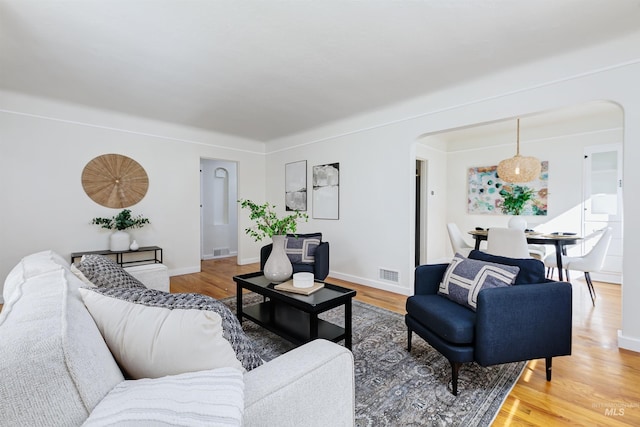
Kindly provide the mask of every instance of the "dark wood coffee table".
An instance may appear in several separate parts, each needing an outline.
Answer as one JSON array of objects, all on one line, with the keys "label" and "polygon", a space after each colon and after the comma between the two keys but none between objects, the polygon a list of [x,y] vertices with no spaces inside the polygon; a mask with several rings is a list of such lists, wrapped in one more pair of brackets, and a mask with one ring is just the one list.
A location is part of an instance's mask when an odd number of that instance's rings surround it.
[{"label": "dark wood coffee table", "polygon": [[[241,321],[245,318],[297,345],[311,341],[317,338],[322,338],[335,342],[345,339],[345,347],[352,349],[352,298],[356,295],[356,291],[335,285],[324,283],[324,287],[308,296],[275,290],[275,285],[265,278],[262,272],[233,276],[237,286],[237,317]],[[319,314],[344,304],[345,320],[345,328],[318,318]],[[263,296],[263,302],[243,307],[243,289],[247,289]]]}]

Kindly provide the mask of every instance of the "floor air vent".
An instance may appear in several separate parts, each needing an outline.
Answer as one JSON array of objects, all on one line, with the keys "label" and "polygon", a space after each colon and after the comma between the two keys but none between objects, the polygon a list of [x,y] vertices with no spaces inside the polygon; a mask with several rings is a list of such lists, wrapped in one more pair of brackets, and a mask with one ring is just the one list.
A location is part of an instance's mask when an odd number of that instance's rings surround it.
[{"label": "floor air vent", "polygon": [[216,257],[225,256],[230,254],[230,252],[229,248],[214,248],[214,257]]},{"label": "floor air vent", "polygon": [[398,283],[399,281],[399,272],[397,271],[381,268],[379,270],[379,278],[386,281],[391,282]]}]

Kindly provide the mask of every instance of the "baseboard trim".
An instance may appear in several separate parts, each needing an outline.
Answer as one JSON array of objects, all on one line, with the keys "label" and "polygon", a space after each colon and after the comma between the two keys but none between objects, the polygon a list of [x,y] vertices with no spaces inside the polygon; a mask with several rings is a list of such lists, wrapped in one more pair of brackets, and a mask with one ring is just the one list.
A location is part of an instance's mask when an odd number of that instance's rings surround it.
[{"label": "baseboard trim", "polygon": [[618,347],[624,349],[640,353],[640,339],[635,338],[627,337],[622,334],[622,330],[618,330]]},{"label": "baseboard trim", "polygon": [[201,268],[200,265],[196,265],[198,266],[187,267],[176,269],[170,269],[168,272],[169,276],[175,276],[187,274],[197,273],[201,272]]},{"label": "baseboard trim", "polygon": [[218,256],[211,254],[207,254],[202,256],[202,260],[208,261],[206,260],[222,259],[226,258],[235,257],[237,256],[237,252],[230,252],[229,254]]},{"label": "baseboard trim", "polygon": [[[622,284],[622,275],[618,273],[599,272],[599,273],[594,272],[590,274],[593,281],[597,281],[616,284]],[[579,271],[578,274],[582,274]]]},{"label": "baseboard trim", "polygon": [[341,273],[333,271],[330,271],[329,276],[338,279],[347,281],[366,286],[399,294],[408,296],[412,295],[410,290],[400,285],[395,285],[384,282],[379,281]]},{"label": "baseboard trim", "polygon": [[248,258],[238,259],[237,261],[238,265],[245,265],[249,264],[256,263],[260,262],[260,259],[256,257],[257,258]]}]

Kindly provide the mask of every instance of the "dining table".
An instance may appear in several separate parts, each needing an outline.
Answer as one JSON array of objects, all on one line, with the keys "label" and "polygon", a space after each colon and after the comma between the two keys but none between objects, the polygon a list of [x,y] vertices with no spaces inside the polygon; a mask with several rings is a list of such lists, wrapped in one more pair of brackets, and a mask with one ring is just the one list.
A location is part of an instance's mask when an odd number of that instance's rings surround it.
[{"label": "dining table", "polygon": [[[559,271],[558,276],[560,281],[564,281],[562,262],[562,255],[567,255],[566,247],[579,243],[583,238],[574,233],[543,233],[532,231],[526,231],[525,234],[528,244],[551,245],[555,247],[556,255],[556,264]],[[468,232],[475,239],[475,249],[479,251],[481,241],[486,241],[488,237],[488,230],[472,230]]]}]

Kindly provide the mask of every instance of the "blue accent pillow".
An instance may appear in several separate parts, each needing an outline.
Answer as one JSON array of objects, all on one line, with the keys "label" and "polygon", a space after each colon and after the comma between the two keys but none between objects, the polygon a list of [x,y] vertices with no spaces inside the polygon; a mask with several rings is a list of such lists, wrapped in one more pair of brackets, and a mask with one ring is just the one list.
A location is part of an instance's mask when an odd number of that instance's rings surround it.
[{"label": "blue accent pillow", "polygon": [[523,284],[533,284],[542,283],[546,281],[545,267],[543,262],[535,258],[525,259],[510,258],[506,257],[489,254],[478,250],[473,250],[469,255],[468,259],[472,259],[512,266],[516,266],[520,268],[520,272],[519,272],[515,282],[516,285]]},{"label": "blue accent pillow", "polygon": [[439,287],[438,293],[457,303],[465,306],[475,311],[477,306],[477,298],[480,290],[499,287],[505,287],[513,284],[520,269],[516,267],[481,261],[468,259],[457,253],[454,257],[445,272]]},{"label": "blue accent pillow", "polygon": [[285,251],[290,260],[294,264],[313,264],[315,261],[315,251],[322,241],[322,233],[314,233],[312,234],[302,234],[294,235],[288,234],[285,241]]}]

